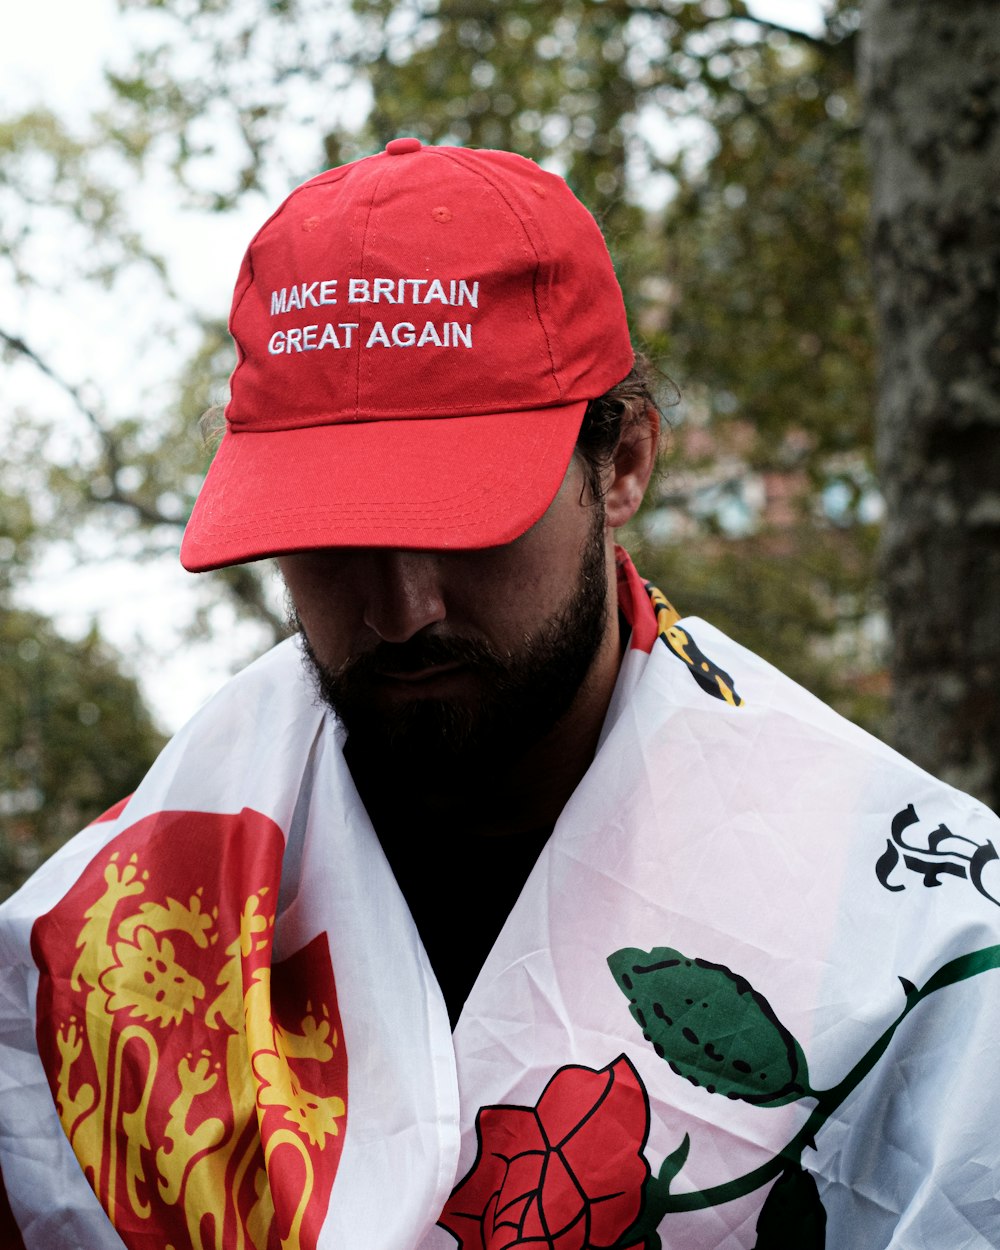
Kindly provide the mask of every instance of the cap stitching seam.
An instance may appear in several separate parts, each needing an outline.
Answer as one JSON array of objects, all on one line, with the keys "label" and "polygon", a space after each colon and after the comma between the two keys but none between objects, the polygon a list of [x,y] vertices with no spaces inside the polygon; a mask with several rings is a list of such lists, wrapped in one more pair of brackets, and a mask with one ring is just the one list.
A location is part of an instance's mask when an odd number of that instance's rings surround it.
[{"label": "cap stitching seam", "polygon": [[488,172],[466,163],[444,149],[438,149],[442,156],[467,171],[477,175],[490,186],[511,212],[521,228],[522,235],[530,244],[535,263],[535,270],[532,281],[532,299],[538,322],[545,340],[551,371],[561,398],[564,391],[558,372],[551,342],[538,300],[537,287],[538,273],[541,266],[541,258],[524,224],[521,214],[499,185],[490,177]]},{"label": "cap stitching seam", "polygon": [[[389,171],[387,166],[379,170],[376,166],[376,177],[372,184],[360,242],[359,257],[359,276],[365,276],[366,260],[366,251],[369,227],[374,209],[374,201],[382,181]],[[361,391],[362,354],[358,350],[355,354],[355,385],[353,411],[355,421],[359,418],[361,407],[360,399]]]},{"label": "cap stitching seam", "polygon": [[238,300],[232,304],[228,325],[237,348],[238,358],[230,379],[230,391],[235,377],[247,359],[247,352],[235,334],[234,325],[237,315],[249,293],[254,288],[256,280],[254,258],[254,250],[262,234],[273,222],[287,211],[297,197],[316,184],[341,181],[343,177],[332,177],[328,175],[340,173],[337,169],[319,175],[294,189],[258,228],[247,247],[245,256],[248,272],[248,281]]}]

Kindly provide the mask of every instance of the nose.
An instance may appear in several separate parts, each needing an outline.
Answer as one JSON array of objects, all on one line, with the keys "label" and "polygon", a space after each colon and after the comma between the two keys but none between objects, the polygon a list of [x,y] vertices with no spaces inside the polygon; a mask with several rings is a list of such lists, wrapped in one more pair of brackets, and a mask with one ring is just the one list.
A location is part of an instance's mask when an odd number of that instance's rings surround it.
[{"label": "nose", "polygon": [[403,550],[378,550],[371,552],[365,588],[364,623],[383,640],[394,643],[403,643],[426,627],[445,619],[446,611],[441,574],[441,562],[437,553]]}]

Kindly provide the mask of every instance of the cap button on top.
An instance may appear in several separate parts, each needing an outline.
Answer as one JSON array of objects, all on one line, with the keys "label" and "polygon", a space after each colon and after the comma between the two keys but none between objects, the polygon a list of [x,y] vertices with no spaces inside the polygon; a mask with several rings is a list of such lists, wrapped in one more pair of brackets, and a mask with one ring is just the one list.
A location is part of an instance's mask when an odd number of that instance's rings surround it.
[{"label": "cap button on top", "polygon": [[421,140],[415,137],[401,137],[392,140],[387,143],[385,149],[385,153],[391,155],[399,155],[414,152],[420,150],[423,146]]}]

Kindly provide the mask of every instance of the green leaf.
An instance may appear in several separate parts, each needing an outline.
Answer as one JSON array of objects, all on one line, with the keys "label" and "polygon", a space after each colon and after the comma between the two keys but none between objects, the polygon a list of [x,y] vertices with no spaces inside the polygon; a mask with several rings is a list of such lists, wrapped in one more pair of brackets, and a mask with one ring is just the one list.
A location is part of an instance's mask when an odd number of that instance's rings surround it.
[{"label": "green leaf", "polygon": [[627,947],[614,953],[607,961],[618,985],[629,1000],[631,1014],[658,1055],[669,1063],[675,1072],[709,1091],[762,1106],[780,1106],[811,1093],[805,1056],[795,1038],[778,1020],[768,1001],[743,978],[721,965],[686,956],[671,948],[655,948],[649,952]]}]

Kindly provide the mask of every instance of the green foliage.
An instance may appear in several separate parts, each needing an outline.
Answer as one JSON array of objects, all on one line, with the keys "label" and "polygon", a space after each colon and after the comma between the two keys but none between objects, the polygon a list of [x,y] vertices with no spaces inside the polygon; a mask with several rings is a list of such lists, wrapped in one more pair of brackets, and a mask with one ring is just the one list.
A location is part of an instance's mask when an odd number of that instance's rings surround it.
[{"label": "green foliage", "polygon": [[24,495],[8,487],[8,480],[11,476],[11,466],[9,461],[0,461],[0,605],[6,602],[8,594],[24,577],[35,552],[35,521],[29,501]]},{"label": "green foliage", "polygon": [[[8,411],[6,454],[0,472],[6,514],[0,534],[5,548],[27,525],[34,539],[29,545],[22,533],[10,558],[0,549],[7,584],[24,579],[30,554],[53,540],[76,542],[94,520],[121,552],[138,558],[175,549],[211,456],[197,426],[206,407],[225,397],[225,383],[233,362],[232,345],[221,318],[204,318],[184,306],[173,290],[163,263],[132,220],[128,197],[135,179],[134,163],[152,159],[150,146],[132,142],[139,129],[154,130],[154,122],[126,110],[119,116],[86,118],[73,128],[52,114],[38,109],[0,120],[0,280],[21,289],[24,306],[43,308],[42,299],[53,295],[68,302],[79,301],[81,319],[87,318],[87,294],[96,284],[121,307],[136,309],[137,358],[131,410],[111,400],[93,374],[63,365],[58,340],[38,342],[20,332],[12,305],[0,318],[0,357],[5,365],[31,371],[47,384],[31,412]],[[228,598],[239,613],[263,621],[274,638],[283,636],[284,624],[271,605],[259,570],[211,575],[215,598]],[[194,345],[186,361],[180,349],[174,386],[149,401],[155,380],[143,375],[143,347],[157,351],[181,338]],[[62,416],[67,398],[74,417]]]},{"label": "green foliage", "polygon": [[80,642],[66,641],[37,613],[7,608],[0,617],[0,898],[5,897],[56,847],[114,803],[131,793],[163,745],[164,739],[150,720],[134,680],[122,671],[116,658],[95,630]]},{"label": "green foliage", "polygon": [[[74,275],[106,286],[123,267],[138,261],[162,273],[162,265],[156,257],[146,252],[123,204],[121,188],[112,160],[103,155],[100,130],[72,130],[54,114],[44,109],[33,109],[19,115],[0,117],[0,259],[17,285],[60,291]],[[58,242],[58,250],[41,253],[37,242],[40,234]]]},{"label": "green foliage", "polygon": [[754,462],[775,464],[790,432],[809,437],[808,469],[817,483],[829,475],[828,455],[849,451],[868,461],[872,437],[873,342],[871,296],[864,250],[868,203],[867,176],[861,149],[857,99],[849,67],[840,56],[808,47],[764,44],[738,72],[741,91],[722,102],[715,126],[715,151],[705,167],[683,180],[665,216],[666,272],[677,293],[664,325],[668,354],[683,360],[686,374],[701,387],[714,422],[737,418],[757,431]]}]

